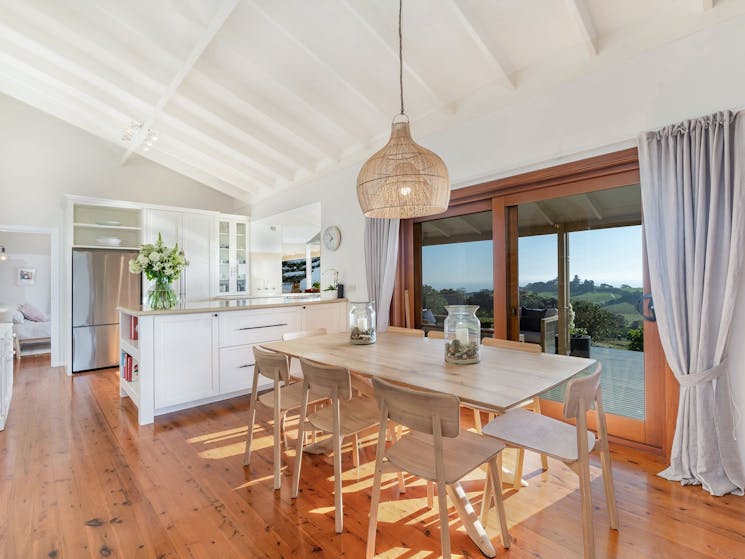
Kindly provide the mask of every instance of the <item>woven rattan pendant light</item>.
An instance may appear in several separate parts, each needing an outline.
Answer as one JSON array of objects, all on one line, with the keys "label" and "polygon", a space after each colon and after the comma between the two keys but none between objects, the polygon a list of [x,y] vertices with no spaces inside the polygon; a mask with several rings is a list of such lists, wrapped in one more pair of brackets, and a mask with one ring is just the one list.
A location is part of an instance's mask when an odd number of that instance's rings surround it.
[{"label": "woven rattan pendant light", "polygon": [[393,119],[391,135],[387,144],[367,160],[360,170],[357,181],[357,192],[360,205],[366,217],[375,218],[410,218],[443,213],[448,207],[450,195],[450,186],[447,168],[439,156],[414,142],[411,136],[408,117],[404,113],[403,88],[402,28],[402,0],[399,0],[399,69],[401,112]]}]

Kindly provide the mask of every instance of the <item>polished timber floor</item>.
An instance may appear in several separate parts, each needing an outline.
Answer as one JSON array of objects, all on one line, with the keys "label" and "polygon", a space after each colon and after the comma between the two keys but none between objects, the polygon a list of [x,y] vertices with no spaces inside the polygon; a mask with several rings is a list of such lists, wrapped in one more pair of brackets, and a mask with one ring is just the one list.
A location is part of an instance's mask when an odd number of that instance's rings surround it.
[{"label": "polished timber floor", "polygon": [[[363,558],[374,454],[372,437],[366,438],[359,480],[345,452],[345,533],[334,535],[331,461],[325,456],[306,456],[299,500],[292,500],[286,471],[281,491],[272,491],[270,423],[266,411],[260,412],[256,430],[256,453],[250,469],[242,466],[248,398],[242,398],[158,418],[154,426],[138,427],[132,403],[118,396],[116,370],[67,377],[62,370],[50,368],[46,358],[25,358],[16,372],[15,394],[7,427],[0,437],[0,558],[94,557],[151,558],[199,557],[302,558]],[[665,465],[658,457],[614,445],[612,449],[621,529],[619,533],[609,531],[598,461],[593,459],[592,474],[598,556],[633,558],[745,558],[745,499],[731,496],[715,499],[696,487],[683,487],[654,476]],[[497,548],[497,558],[581,558],[580,503],[576,478],[567,468],[553,461],[547,473],[540,473],[536,457],[528,456],[526,469],[529,487],[505,495],[513,547],[502,551],[496,531],[496,518],[492,515],[488,528]],[[377,550],[380,556],[411,559],[439,557],[437,511],[426,509],[426,490],[420,481],[408,477],[409,491],[399,496],[391,480],[384,485]],[[454,556],[481,557],[451,510]],[[464,484],[477,508],[483,483],[481,472]],[[294,451],[284,453],[286,465],[294,461]]]}]

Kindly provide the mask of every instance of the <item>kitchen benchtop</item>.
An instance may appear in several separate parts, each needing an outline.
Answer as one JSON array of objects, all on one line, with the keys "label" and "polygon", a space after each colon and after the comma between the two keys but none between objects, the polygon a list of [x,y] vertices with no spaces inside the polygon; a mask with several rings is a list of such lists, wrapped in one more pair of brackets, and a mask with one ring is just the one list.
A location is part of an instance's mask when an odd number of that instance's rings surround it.
[{"label": "kitchen benchtop", "polygon": [[342,302],[346,302],[347,298],[339,299],[322,299],[318,296],[312,297],[289,297],[277,296],[273,297],[247,298],[243,299],[219,299],[206,301],[181,303],[170,309],[164,310],[154,310],[141,305],[134,307],[118,307],[117,310],[128,315],[137,316],[167,315],[249,310],[271,308],[291,307]]}]

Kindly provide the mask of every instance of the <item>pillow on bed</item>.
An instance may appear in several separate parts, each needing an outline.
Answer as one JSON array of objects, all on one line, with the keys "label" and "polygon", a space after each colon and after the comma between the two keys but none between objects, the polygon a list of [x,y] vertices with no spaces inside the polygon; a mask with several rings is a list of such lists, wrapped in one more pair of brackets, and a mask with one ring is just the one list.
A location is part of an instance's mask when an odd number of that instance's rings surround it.
[{"label": "pillow on bed", "polygon": [[20,306],[19,310],[27,320],[35,322],[48,322],[49,320],[46,314],[37,308],[27,303]]},{"label": "pillow on bed", "polygon": [[25,320],[24,316],[20,310],[17,310],[12,313],[12,323],[16,324],[20,324],[24,322]]}]

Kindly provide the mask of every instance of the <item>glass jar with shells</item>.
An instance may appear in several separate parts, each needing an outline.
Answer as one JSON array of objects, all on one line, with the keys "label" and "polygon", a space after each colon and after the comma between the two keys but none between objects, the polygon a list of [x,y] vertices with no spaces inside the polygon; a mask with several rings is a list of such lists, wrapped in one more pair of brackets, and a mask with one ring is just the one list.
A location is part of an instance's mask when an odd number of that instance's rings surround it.
[{"label": "glass jar with shells", "polygon": [[350,342],[357,345],[372,344],[376,342],[376,333],[375,329],[376,321],[376,313],[374,309],[374,302],[369,301],[363,302],[350,302],[349,319]]},{"label": "glass jar with shells", "polygon": [[478,363],[480,359],[480,338],[481,328],[480,321],[475,313],[480,306],[474,305],[451,305],[445,307],[449,313],[444,322],[445,352],[445,362],[461,365]]}]

